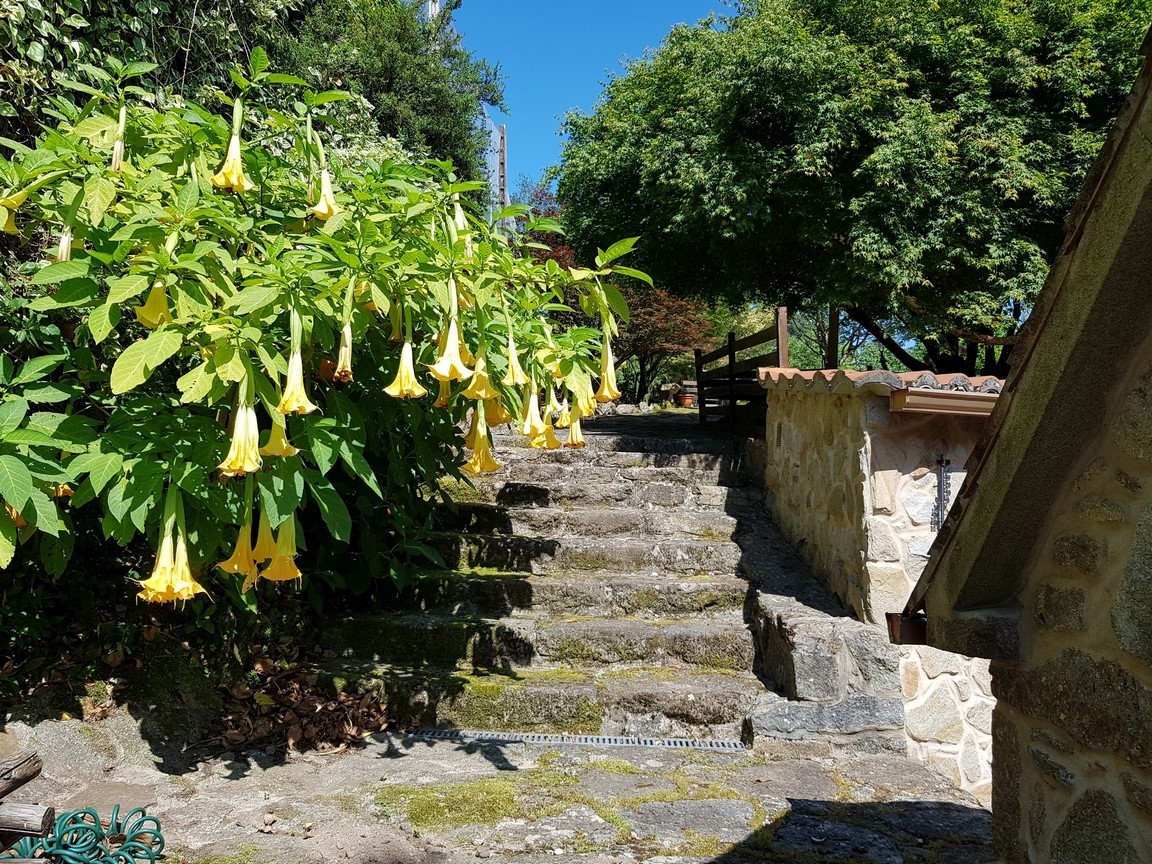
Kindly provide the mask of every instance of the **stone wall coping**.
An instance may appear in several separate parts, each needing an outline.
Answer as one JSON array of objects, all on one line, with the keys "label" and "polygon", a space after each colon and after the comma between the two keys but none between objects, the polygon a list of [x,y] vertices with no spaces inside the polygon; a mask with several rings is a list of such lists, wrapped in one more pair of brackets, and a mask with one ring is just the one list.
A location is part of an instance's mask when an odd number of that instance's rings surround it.
[{"label": "stone wall coping", "polygon": [[960,373],[935,373],[922,371],[897,373],[886,370],[859,371],[855,370],[804,370],[780,367],[763,367],[757,370],[760,383],[765,390],[847,395],[887,395],[893,392],[912,389],[948,392],[998,394],[1003,386],[1003,380],[990,376],[970,376]]}]

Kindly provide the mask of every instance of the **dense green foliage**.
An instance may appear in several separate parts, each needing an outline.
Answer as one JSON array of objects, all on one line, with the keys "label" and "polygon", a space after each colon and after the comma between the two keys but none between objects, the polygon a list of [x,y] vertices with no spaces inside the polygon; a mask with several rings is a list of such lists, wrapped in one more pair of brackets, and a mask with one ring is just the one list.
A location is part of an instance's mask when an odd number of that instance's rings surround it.
[{"label": "dense green foliage", "polygon": [[688,294],[748,298],[810,308],[840,306],[885,339],[889,352],[914,368],[1003,371],[1008,349],[997,352],[990,336],[1010,341],[1029,310],[1062,235],[1062,220],[1139,67],[1138,49],[1152,19],[1150,0],[764,0],[747,4],[729,19],[675,28],[662,47],[610,82],[593,115],[571,115],[558,192],[571,242],[581,256],[621,233],[642,235],[640,263],[664,286]]},{"label": "dense green foliage", "polygon": [[244,64],[255,46],[268,46],[277,68],[304,79],[319,92],[333,87],[350,91],[358,98],[331,108],[341,130],[337,138],[388,135],[419,154],[454,162],[461,177],[481,177],[485,136],[477,121],[481,106],[502,104],[502,84],[497,70],[466,52],[452,28],[452,14],[461,0],[443,4],[439,17],[425,22],[417,0],[204,0],[189,4],[178,0],[0,0],[0,135],[27,143],[36,136],[44,109],[52,110],[60,79],[75,78],[84,64],[100,67],[107,56],[156,64],[138,83],[143,89],[199,99],[222,86],[235,66]]}]

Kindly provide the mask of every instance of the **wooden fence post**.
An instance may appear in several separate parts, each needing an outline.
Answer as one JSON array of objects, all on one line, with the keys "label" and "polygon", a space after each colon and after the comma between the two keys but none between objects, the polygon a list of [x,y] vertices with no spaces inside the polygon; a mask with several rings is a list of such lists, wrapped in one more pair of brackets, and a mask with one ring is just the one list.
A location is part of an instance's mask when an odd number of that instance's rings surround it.
[{"label": "wooden fence post", "polygon": [[694,351],[696,382],[696,396],[700,425],[707,422],[705,407],[706,407],[705,392],[705,382],[703,376],[702,349],[697,347]]},{"label": "wooden fence post", "polygon": [[736,339],[735,333],[730,331],[728,335],[728,354],[727,358],[728,366],[729,396],[729,409],[728,414],[730,427],[734,428],[736,424],[736,379],[735,375],[736,353],[735,345]]},{"label": "wooden fence post", "polygon": [[789,367],[788,323],[787,307],[778,307],[776,311],[776,321],[777,365],[782,368]]},{"label": "wooden fence post", "polygon": [[839,330],[840,310],[835,306],[830,306],[828,336],[825,348],[824,369],[838,369],[839,355]]}]

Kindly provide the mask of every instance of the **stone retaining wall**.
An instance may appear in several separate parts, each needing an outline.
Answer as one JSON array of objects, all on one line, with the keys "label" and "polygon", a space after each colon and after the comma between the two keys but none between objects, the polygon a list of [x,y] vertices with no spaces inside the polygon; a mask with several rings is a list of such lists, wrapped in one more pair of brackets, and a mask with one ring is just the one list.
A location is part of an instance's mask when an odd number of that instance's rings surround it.
[{"label": "stone retaining wall", "polygon": [[[952,496],[960,489],[968,456],[985,420],[981,417],[890,412],[888,388],[874,386],[847,393],[768,388],[768,418],[764,474],[770,512],[825,587],[860,620],[881,627],[886,612],[901,610],[925,566],[936,533],[931,520],[937,500],[939,458],[948,458]],[[900,671],[910,752],[983,800],[990,799],[992,699],[987,662],[925,648],[901,648]]]}]

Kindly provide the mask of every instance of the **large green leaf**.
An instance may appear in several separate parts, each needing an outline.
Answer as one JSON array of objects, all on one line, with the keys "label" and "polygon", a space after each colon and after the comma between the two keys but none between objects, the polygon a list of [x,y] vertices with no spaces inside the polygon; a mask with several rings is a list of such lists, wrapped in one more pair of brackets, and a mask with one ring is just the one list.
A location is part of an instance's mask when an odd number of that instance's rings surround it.
[{"label": "large green leaf", "polygon": [[74,279],[81,278],[87,275],[90,267],[88,260],[71,260],[50,264],[36,273],[31,280],[33,285],[45,285],[56,284]]},{"label": "large green leaf", "polygon": [[149,280],[147,276],[136,274],[109,280],[110,289],[107,300],[109,304],[121,303],[137,296],[149,286]]},{"label": "large green leaf", "polygon": [[275,529],[298,509],[303,498],[305,487],[304,475],[297,459],[278,458],[271,472],[261,472],[259,483],[261,505],[271,524]]},{"label": "large green leaf", "polygon": [[5,569],[10,565],[15,553],[17,542],[17,531],[13,521],[5,509],[0,506],[0,570]]},{"label": "large green leaf", "polygon": [[0,438],[16,430],[24,419],[27,414],[29,406],[25,399],[17,397],[0,402]]},{"label": "large green leaf", "polygon": [[182,344],[182,336],[178,331],[155,331],[147,339],[135,342],[124,351],[114,364],[111,375],[111,387],[114,394],[122,394],[130,391],[146,381],[154,370],[179,351]]},{"label": "large green leaf", "polygon": [[352,524],[351,517],[345,503],[340,495],[330,482],[322,478],[309,483],[309,492],[322,512],[326,527],[333,538],[340,541],[347,542],[350,538]]},{"label": "large green leaf", "polygon": [[22,511],[28,501],[33,489],[33,482],[30,472],[23,462],[16,456],[5,454],[0,456],[0,496],[18,512]]}]

